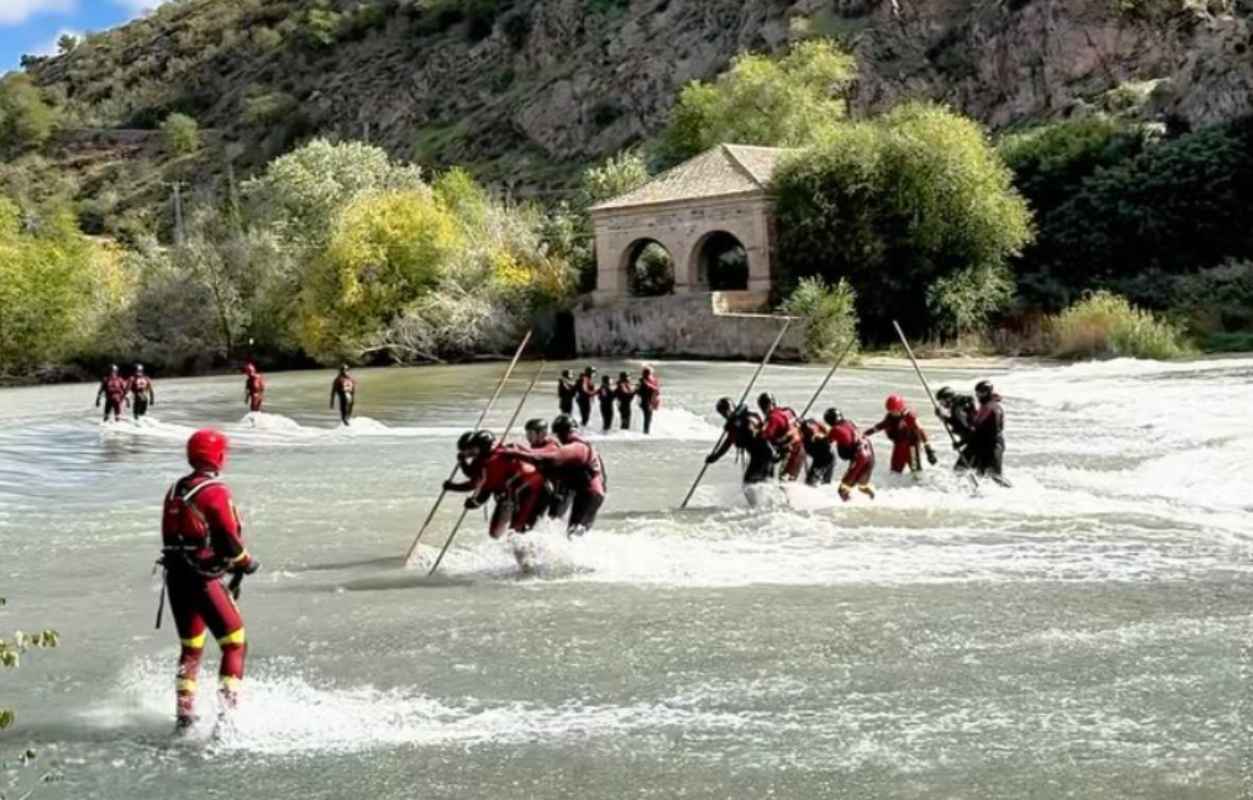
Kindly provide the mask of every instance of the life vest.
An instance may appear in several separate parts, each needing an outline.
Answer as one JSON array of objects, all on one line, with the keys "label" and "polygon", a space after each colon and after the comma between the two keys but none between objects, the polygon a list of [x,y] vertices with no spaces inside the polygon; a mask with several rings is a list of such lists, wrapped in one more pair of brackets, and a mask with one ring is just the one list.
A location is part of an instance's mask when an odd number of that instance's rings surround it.
[{"label": "life vest", "polygon": [[137,395],[146,394],[150,386],[150,382],[148,378],[144,376],[135,376],[131,382],[131,391]]},{"label": "life vest", "polygon": [[603,462],[600,455],[586,440],[576,435],[572,435],[568,444],[582,444],[586,450],[586,455],[580,463],[559,469],[559,479],[562,484],[578,489],[585,489],[592,486],[598,478],[603,478],[605,474]]},{"label": "life vest", "polygon": [[226,573],[229,559],[218,554],[213,547],[212,532],[205,516],[194,503],[194,498],[207,487],[225,484],[216,478],[210,478],[191,485],[184,481],[176,482],[167,494],[164,502],[162,527],[164,563],[167,568],[182,565],[205,578],[217,578]]},{"label": "life vest", "polygon": [[861,449],[865,439],[851,420],[843,420],[831,428],[830,439],[836,446],[837,452],[841,459],[851,461]]},{"label": "life vest", "polygon": [[346,377],[338,377],[335,382],[335,391],[343,396],[351,398],[355,391],[355,382],[352,378]]},{"label": "life vest", "polygon": [[257,373],[252,375],[248,376],[246,383],[248,393],[252,395],[259,395],[263,393],[265,389],[265,384],[264,380],[260,374]]},{"label": "life vest", "polygon": [[127,391],[127,380],[119,376],[110,376],[105,379],[104,384],[105,394],[111,398],[120,398],[124,397]]}]

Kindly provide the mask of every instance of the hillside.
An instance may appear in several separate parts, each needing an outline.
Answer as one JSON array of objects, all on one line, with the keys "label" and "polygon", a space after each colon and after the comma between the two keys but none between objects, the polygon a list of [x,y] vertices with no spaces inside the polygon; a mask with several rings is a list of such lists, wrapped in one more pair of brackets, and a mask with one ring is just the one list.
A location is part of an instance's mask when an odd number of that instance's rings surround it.
[{"label": "hillside", "polygon": [[[861,72],[849,101],[860,114],[884,108],[904,97],[932,96],[996,129],[1070,115],[1086,107],[1107,107],[1194,127],[1247,113],[1253,84],[1248,5],[1215,0],[1207,5],[1168,0],[889,0],[383,0],[379,2],[288,0],[181,0],[124,27],[93,35],[67,55],[27,61],[27,70],[65,109],[62,129],[46,155],[79,179],[81,198],[108,192],[104,212],[152,204],[169,192],[160,182],[179,178],[199,187],[231,166],[241,178],[312,134],[365,139],[431,168],[461,163],[490,185],[525,193],[558,196],[581,165],[649,137],[663,124],[677,92],[687,81],[715,76],[738,52],[776,49],[801,36],[836,37],[857,54]],[[196,156],[170,160],[153,130],[173,110],[190,114],[206,129],[205,146]]]}]

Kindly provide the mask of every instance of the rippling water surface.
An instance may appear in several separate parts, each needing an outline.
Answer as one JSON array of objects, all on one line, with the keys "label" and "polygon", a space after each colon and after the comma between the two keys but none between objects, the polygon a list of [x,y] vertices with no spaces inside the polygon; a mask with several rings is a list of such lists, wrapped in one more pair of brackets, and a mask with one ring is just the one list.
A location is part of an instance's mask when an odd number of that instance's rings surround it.
[{"label": "rippling water surface", "polygon": [[[455,437],[472,423],[502,366],[362,371],[357,423],[345,430],[326,407],[330,373],[272,375],[266,415],[243,417],[240,378],[159,381],[149,424],[99,425],[89,385],[0,391],[0,588],[0,630],[55,626],[64,643],[0,677],[0,704],[16,708],[19,726],[0,736],[0,760],[32,745],[65,776],[34,797],[119,798],[1131,797],[1238,797],[1253,794],[1249,694],[1253,610],[1249,550],[1253,504],[1253,359],[1229,359],[1172,365],[1119,361],[1062,368],[1023,368],[993,377],[1006,398],[1010,489],[971,490],[941,469],[915,484],[878,475],[879,500],[841,505],[828,492],[793,487],[765,509],[746,506],[731,459],[714,466],[687,512],[674,511],[718,431],[708,410],[719,394],[737,394],[752,365],[663,363],[667,399],[654,434],[595,435],[610,469],[611,494],[595,534],[573,542],[547,528],[531,535],[540,573],[521,577],[509,544],[488,541],[475,513],[435,579],[398,563],[450,466]],[[263,571],[246,583],[242,603],[250,640],[246,701],[230,731],[171,740],[175,631],[152,629],[160,496],[183,470],[182,445],[189,432],[209,422],[225,428],[236,445],[228,473]],[[839,373],[824,399],[869,426],[890,390],[926,407],[910,371],[870,368]],[[799,408],[822,377],[821,369],[771,367],[761,385]],[[420,556],[428,565],[458,513],[455,501],[441,511]],[[535,365],[522,365],[490,422],[503,425]],[[939,369],[934,379],[967,387],[983,374]],[[0,772],[0,789],[38,777],[34,769]],[[523,416],[551,413],[550,382]],[[209,647],[202,690],[211,695],[217,652]]]}]

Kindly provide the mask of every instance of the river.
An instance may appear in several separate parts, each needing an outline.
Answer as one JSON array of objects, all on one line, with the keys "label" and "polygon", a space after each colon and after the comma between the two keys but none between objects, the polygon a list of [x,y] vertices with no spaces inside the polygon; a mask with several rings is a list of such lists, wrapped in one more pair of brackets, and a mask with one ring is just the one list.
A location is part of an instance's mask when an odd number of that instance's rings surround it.
[{"label": "river", "polygon": [[[1249,550],[1253,504],[1253,358],[1162,365],[1127,360],[989,374],[1006,400],[1010,491],[987,485],[978,494],[939,468],[917,483],[885,477],[887,446],[879,442],[878,500],[836,504],[828,491],[792,489],[789,505],[749,508],[730,458],[712,467],[688,512],[674,512],[718,431],[710,411],[716,396],[739,393],[752,364],[661,363],[666,399],[653,434],[594,435],[606,458],[612,490],[596,531],[572,543],[554,528],[532,533],[539,574],[522,577],[507,543],[489,541],[475,512],[435,579],[398,563],[450,466],[455,437],[473,422],[502,365],[360,371],[359,420],[344,430],[327,407],[330,372],[271,375],[265,416],[244,420],[241,377],[159,381],[149,425],[100,426],[90,385],[5,390],[0,400],[0,630],[57,628],[62,647],[28,654],[20,670],[0,674],[0,703],[17,711],[17,725],[0,735],[0,757],[9,763],[29,745],[39,754],[31,768],[0,771],[0,792],[54,769],[60,779],[36,789],[39,798],[706,798],[1058,797],[1233,798],[1253,793],[1249,708],[1253,611]],[[221,426],[235,442],[228,471],[261,572],[245,583],[241,602],[250,646],[244,704],[224,734],[172,738],[174,628],[153,631],[160,497],[184,470],[184,438],[205,423]],[[823,399],[868,427],[892,390],[925,409],[925,396],[907,367],[842,370]],[[803,406],[822,369],[771,366],[760,383],[786,403]],[[500,428],[536,365],[523,363],[489,421]],[[212,717],[217,651],[208,645],[201,709]],[[933,379],[968,389],[981,374],[937,365]],[[459,509],[455,500],[442,508],[426,544],[441,544]],[[551,371],[522,417],[553,412]],[[639,362],[601,363],[614,373]]]}]

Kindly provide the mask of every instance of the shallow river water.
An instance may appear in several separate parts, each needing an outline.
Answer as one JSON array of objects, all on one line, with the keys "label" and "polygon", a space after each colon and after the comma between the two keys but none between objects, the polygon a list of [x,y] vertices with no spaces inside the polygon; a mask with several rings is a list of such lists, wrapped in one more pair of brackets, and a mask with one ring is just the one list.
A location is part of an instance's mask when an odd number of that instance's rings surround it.
[{"label": "shallow river water", "polygon": [[[15,708],[18,724],[0,736],[0,793],[55,768],[62,778],[37,789],[36,798],[855,798],[1228,798],[1253,796],[1251,518],[1253,507],[1253,358],[1171,365],[1121,361],[1061,368],[1030,367],[992,376],[1005,398],[1011,491],[989,486],[977,494],[939,468],[919,483],[888,480],[880,442],[879,500],[838,505],[829,491],[791,490],[784,506],[748,508],[731,458],[711,468],[689,511],[674,512],[718,431],[709,412],[717,395],[739,393],[752,364],[661,363],[666,399],[653,434],[595,435],[608,464],[611,493],[596,531],[572,543],[553,528],[532,533],[540,573],[521,577],[508,543],[489,541],[475,512],[435,579],[399,563],[450,465],[455,437],[473,422],[502,365],[360,372],[359,421],[346,430],[326,408],[330,373],[273,374],[266,415],[244,420],[240,377],[160,381],[149,425],[100,426],[90,385],[0,391],[0,632],[54,626],[64,642],[0,676],[0,705]],[[250,646],[244,704],[229,731],[171,738],[176,635],[170,623],[154,632],[160,496],[184,470],[182,444],[192,429],[211,423],[225,428],[236,445],[228,471],[261,572],[244,584],[242,603]],[[927,403],[911,371],[884,368],[841,371],[824,397],[868,427],[889,391],[902,391],[917,409]],[[822,377],[820,368],[770,367],[760,385],[799,408]],[[443,507],[420,553],[428,565],[459,510],[456,498]],[[503,424],[536,364],[522,364],[490,421]],[[211,718],[217,648],[208,646],[201,707]],[[523,415],[552,414],[552,372]],[[968,388],[981,374],[936,367],[934,379]],[[13,769],[13,757],[30,745],[39,755],[33,767]]]}]

